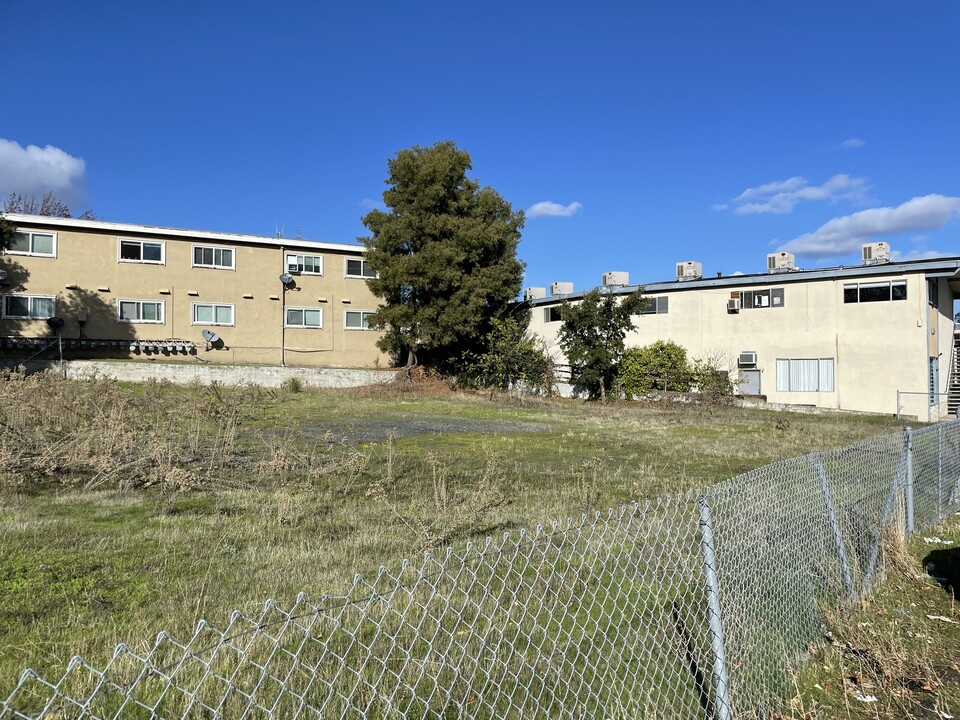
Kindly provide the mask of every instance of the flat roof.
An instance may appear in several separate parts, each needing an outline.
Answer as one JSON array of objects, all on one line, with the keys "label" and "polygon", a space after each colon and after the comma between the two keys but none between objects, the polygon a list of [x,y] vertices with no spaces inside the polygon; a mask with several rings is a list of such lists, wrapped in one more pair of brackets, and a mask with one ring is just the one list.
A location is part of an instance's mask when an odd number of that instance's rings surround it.
[{"label": "flat roof", "polygon": [[[650,294],[719,288],[738,288],[748,286],[779,285],[820,280],[854,279],[854,278],[922,273],[932,277],[944,277],[960,281],[960,255],[919,260],[892,262],[867,265],[843,266],[822,269],[796,270],[768,273],[745,274],[686,280],[677,280],[600,288],[605,292],[617,294],[627,294],[640,290],[645,294]],[[528,300],[531,305],[551,304],[565,300],[582,298],[588,291],[578,291],[573,293]]]},{"label": "flat roof", "polygon": [[14,213],[7,213],[2,216],[13,224],[33,227],[95,230],[121,235],[130,234],[232,243],[242,245],[262,245],[294,249],[327,250],[345,252],[363,253],[367,250],[362,244],[355,244],[318,242],[306,240],[214,232],[110,222],[20,214]]}]

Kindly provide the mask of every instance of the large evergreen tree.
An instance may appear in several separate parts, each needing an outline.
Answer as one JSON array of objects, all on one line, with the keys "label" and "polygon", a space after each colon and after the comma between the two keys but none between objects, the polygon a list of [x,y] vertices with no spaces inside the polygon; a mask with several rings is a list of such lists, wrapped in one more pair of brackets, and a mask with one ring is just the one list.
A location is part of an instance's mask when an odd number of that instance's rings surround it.
[{"label": "large evergreen tree", "polygon": [[385,332],[378,345],[400,362],[405,359],[408,366],[421,362],[449,370],[457,359],[481,348],[495,318],[501,316],[520,291],[524,265],[515,255],[525,217],[493,190],[466,176],[472,165],[469,154],[448,141],[401,151],[388,162],[388,189],[382,194],[387,210],[372,210],[361,219],[373,235],[361,238],[368,250],[367,259],[378,276],[368,281],[371,289],[383,302],[371,318],[371,325]]}]

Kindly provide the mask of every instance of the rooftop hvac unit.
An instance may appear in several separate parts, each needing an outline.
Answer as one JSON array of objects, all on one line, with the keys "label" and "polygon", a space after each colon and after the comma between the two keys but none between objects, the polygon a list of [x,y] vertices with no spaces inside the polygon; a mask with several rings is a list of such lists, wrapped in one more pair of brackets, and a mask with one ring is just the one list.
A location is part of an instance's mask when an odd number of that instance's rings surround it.
[{"label": "rooftop hvac unit", "polygon": [[891,257],[889,244],[881,241],[862,245],[862,255],[863,263],[869,265],[886,263],[890,262]]},{"label": "rooftop hvac unit", "polygon": [[757,362],[757,351],[742,351],[739,355],[738,362],[738,366],[754,366]]},{"label": "rooftop hvac unit", "polygon": [[740,307],[740,299],[730,298],[727,302],[727,309],[728,313],[739,313]]},{"label": "rooftop hvac unit", "polygon": [[769,273],[792,271],[796,269],[796,260],[794,254],[784,251],[779,252],[767,255],[767,269]]},{"label": "rooftop hvac unit", "polygon": [[602,285],[605,287],[612,287],[625,286],[629,285],[629,272],[623,272],[611,271],[603,273],[602,280]]},{"label": "rooftop hvac unit", "polygon": [[544,298],[546,295],[546,289],[542,287],[529,287],[524,290],[523,297],[525,301]]},{"label": "rooftop hvac unit", "polygon": [[684,261],[676,264],[676,274],[677,280],[681,281],[699,279],[702,277],[702,264],[695,261]]},{"label": "rooftop hvac unit", "polygon": [[550,286],[550,295],[554,296],[572,294],[574,285],[572,282],[553,282]]}]

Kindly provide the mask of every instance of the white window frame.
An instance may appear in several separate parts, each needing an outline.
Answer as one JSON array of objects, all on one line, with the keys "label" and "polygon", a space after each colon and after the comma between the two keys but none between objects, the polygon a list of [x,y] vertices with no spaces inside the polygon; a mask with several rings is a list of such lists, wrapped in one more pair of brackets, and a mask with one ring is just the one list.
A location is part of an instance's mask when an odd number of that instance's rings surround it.
[{"label": "white window frame", "polygon": [[[45,320],[46,318],[55,316],[56,312],[56,296],[41,295],[33,294],[10,293],[2,295],[2,315],[3,319],[31,320]],[[7,312],[7,299],[12,297],[25,298],[28,300],[28,315],[12,315]],[[36,299],[50,300],[53,301],[53,313],[50,315],[38,315],[32,314],[32,301]]]},{"label": "white window frame", "polygon": [[[365,275],[363,270],[369,266],[369,261],[364,258],[345,258],[344,263],[344,272],[346,278],[354,278],[368,280],[377,278],[379,274],[374,271],[372,275]],[[354,274],[349,272],[349,265],[350,261],[361,262],[361,274]]]},{"label": "white window frame", "polygon": [[[344,311],[344,329],[350,331],[370,331],[371,329],[367,323],[368,317],[374,313],[374,310],[360,310],[350,309]],[[352,313],[361,315],[361,327],[350,327],[347,323],[347,316]]]},{"label": "white window frame", "polygon": [[[236,260],[236,249],[231,247],[223,246],[194,244],[192,247],[191,253],[192,263],[192,267],[218,269],[235,270]],[[197,263],[196,258],[197,249],[204,250],[213,250],[214,260],[213,264],[201,263]],[[229,265],[216,263],[216,259],[217,251],[229,251],[231,256],[231,262]]]},{"label": "white window frame", "polygon": [[[285,271],[294,274],[298,274],[319,276],[323,276],[323,256],[307,253],[287,252],[285,255]],[[319,266],[319,271],[312,271],[303,269],[304,263],[301,261],[305,258],[311,258],[315,260],[315,265]],[[293,262],[290,261],[293,257]]]},{"label": "white window frame", "polygon": [[[776,358],[776,388],[778,392],[835,392],[835,358]],[[801,387],[812,383],[814,370],[816,375],[816,387]],[[811,364],[816,363],[815,367]]]},{"label": "white window frame", "polygon": [[[122,298],[117,300],[117,310],[116,314],[117,322],[131,324],[147,324],[160,325],[165,324],[165,302],[156,300],[147,300],[128,298]],[[157,305],[159,310],[159,320],[149,320],[143,319],[142,305],[147,304]],[[121,309],[123,303],[136,303],[138,318],[134,319],[123,318]]]},{"label": "white window frame", "polygon": [[[196,326],[211,326],[230,327],[235,326],[235,305],[231,303],[201,302],[191,302],[191,325]],[[213,317],[213,321],[197,321],[197,307],[207,307],[211,308]],[[231,316],[230,322],[216,322],[217,308],[229,308]]]},{"label": "white window frame", "polygon": [[[302,307],[294,306],[284,308],[284,327],[289,328],[315,330],[322,330],[324,322],[323,311],[323,307]],[[319,313],[320,320],[319,325],[308,325],[304,323],[298,324],[291,324],[288,319],[290,310],[303,312],[310,311],[315,311]]]},{"label": "white window frame", "polygon": [[[165,265],[165,241],[158,241],[119,237],[118,239],[117,252],[118,262],[123,263],[160,265]],[[121,248],[124,243],[132,243],[139,244],[141,249],[141,259],[137,259],[123,258]],[[144,244],[159,245],[161,258],[159,261],[153,260],[143,260],[143,248]]]},{"label": "white window frame", "polygon": [[[15,229],[14,234],[28,235],[29,250],[25,251],[6,249],[5,254],[26,256],[43,257],[57,257],[58,243],[58,234],[53,232]],[[34,249],[34,235],[51,236],[53,242],[52,253],[46,253],[36,252]]]}]

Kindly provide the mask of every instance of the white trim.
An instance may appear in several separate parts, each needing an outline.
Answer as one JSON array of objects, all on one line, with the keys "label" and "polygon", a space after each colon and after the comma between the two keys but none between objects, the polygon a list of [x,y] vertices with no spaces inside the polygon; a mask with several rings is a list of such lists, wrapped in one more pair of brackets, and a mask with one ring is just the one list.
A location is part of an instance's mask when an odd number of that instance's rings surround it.
[{"label": "white trim", "polygon": [[[191,248],[191,266],[197,268],[202,268],[226,270],[236,270],[236,248],[227,246],[204,244],[193,244]],[[231,265],[203,264],[196,263],[196,249],[210,249],[214,251],[214,259],[216,250],[226,251],[230,251],[232,260]]]},{"label": "white trim", "polygon": [[[322,330],[324,322],[324,315],[322,307],[285,307],[283,318],[285,328],[316,330]],[[320,320],[319,326],[302,324],[290,324],[288,321],[288,314],[291,310],[300,311],[315,311],[319,312]]]},{"label": "white trim", "polygon": [[58,242],[58,234],[53,231],[35,230],[15,228],[14,233],[25,234],[30,236],[29,242],[32,249],[33,246],[33,235],[43,235],[52,236],[53,240],[53,253],[38,253],[31,250],[26,252],[6,249],[3,254],[13,255],[54,258],[57,258]]},{"label": "white trim", "polygon": [[[235,305],[231,303],[201,302],[191,302],[191,326],[210,326],[231,327],[235,326],[236,321],[235,312]],[[212,308],[214,320],[209,322],[203,321],[197,321],[196,316],[196,310],[198,306],[208,306]],[[228,323],[216,322],[216,308],[230,307],[231,313],[231,321]]]},{"label": "white trim", "polygon": [[[123,237],[117,237],[117,253],[118,263],[144,264],[153,265],[165,265],[166,254],[165,251],[165,241]],[[123,243],[135,243],[140,245],[141,251],[141,259],[131,259],[121,257],[121,249]],[[143,255],[143,247],[145,244],[156,245],[160,245],[161,257],[159,261],[142,259]]]},{"label": "white trim", "polygon": [[[165,324],[165,301],[159,300],[149,300],[130,298],[117,298],[116,322],[130,324],[144,324],[161,325]],[[146,303],[158,305],[160,320],[147,320],[143,319],[142,305]],[[127,319],[122,317],[121,308],[122,303],[138,303],[138,319]]]},{"label": "white trim", "polygon": [[[293,251],[284,253],[284,268],[283,272],[299,275],[305,275],[321,277],[323,274],[324,259],[322,254],[310,253]],[[299,262],[299,259],[308,257],[317,259],[319,262],[320,271],[316,272],[299,269],[291,269],[289,259],[292,256],[297,259],[296,265],[299,267],[303,264]]]},{"label": "white trim", "polygon": [[[344,329],[348,331],[369,331],[372,329],[363,325],[364,315],[374,314],[375,310],[348,309],[344,311]],[[361,327],[350,327],[347,323],[347,316],[352,313],[361,313]]]},{"label": "white trim", "polygon": [[182,238],[204,241],[226,242],[244,245],[265,245],[290,249],[301,249],[309,251],[328,250],[361,255],[367,251],[363,245],[340,243],[316,242],[292,239],[201,231],[175,228],[106,222],[8,213],[3,216],[12,223],[33,224],[41,227],[52,226],[68,229],[88,230],[98,230],[115,234],[139,233],[171,238]]},{"label": "white trim", "polygon": [[[0,314],[4,320],[8,319],[21,320],[44,320],[48,317],[52,317],[56,315],[56,296],[22,293],[6,293],[0,296]],[[9,315],[6,310],[7,301],[5,300],[9,297],[28,298],[28,314],[29,312],[29,299],[48,299],[53,301],[53,312],[50,316],[16,315]]]}]

